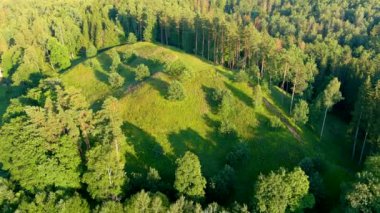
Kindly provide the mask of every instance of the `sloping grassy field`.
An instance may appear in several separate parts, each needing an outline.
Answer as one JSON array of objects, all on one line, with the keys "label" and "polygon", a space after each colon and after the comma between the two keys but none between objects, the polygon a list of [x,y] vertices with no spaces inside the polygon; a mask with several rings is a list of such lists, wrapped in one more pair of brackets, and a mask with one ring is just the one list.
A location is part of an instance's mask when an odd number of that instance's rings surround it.
[{"label": "sloping grassy field", "polygon": [[[323,175],[326,179],[326,185],[333,195],[333,203],[338,199],[339,188],[331,186],[349,178],[351,173],[347,168],[352,167],[347,162],[349,156],[345,154],[348,145],[345,141],[346,126],[336,119],[328,117],[326,136],[321,142],[309,126],[297,126],[290,118],[286,111],[286,106],[281,104],[281,97],[287,100],[287,96],[275,88],[265,96],[282,114],[301,135],[301,141],[296,140],[286,127],[275,131],[267,125],[269,117],[274,115],[264,107],[254,110],[252,102],[253,95],[252,90],[247,84],[232,82],[232,72],[208,63],[200,59],[177,50],[149,43],[136,43],[138,44],[116,47],[118,52],[133,51],[138,56],[126,64],[120,65],[118,71],[126,80],[122,90],[112,91],[107,81],[111,59],[106,51],[77,65],[61,75],[65,84],[79,88],[96,109],[106,97],[112,95],[119,99],[119,109],[124,119],[123,130],[134,151],[129,152],[127,158],[127,172],[146,172],[150,166],[156,168],[162,177],[171,184],[174,178],[175,159],[183,155],[185,151],[190,150],[198,155],[201,161],[203,174],[207,177],[211,177],[224,167],[226,155],[231,151],[233,146],[238,143],[246,143],[249,148],[250,155],[248,160],[242,165],[236,168],[237,179],[235,186],[235,194],[232,199],[249,203],[253,193],[253,185],[259,173],[267,173],[280,167],[293,168],[306,156],[314,156],[325,160],[329,165]],[[225,137],[218,134],[217,129],[219,116],[215,113],[215,108],[209,100],[212,88],[223,88],[231,91],[234,98],[235,124],[238,130],[238,137]],[[162,72],[164,62],[178,59],[185,63],[194,75],[183,83],[187,98],[179,102],[173,102],[165,99],[166,90],[172,80]],[[133,69],[142,62],[149,67],[153,74],[150,78],[141,83],[135,83]],[[342,139],[337,141],[337,135]]]}]

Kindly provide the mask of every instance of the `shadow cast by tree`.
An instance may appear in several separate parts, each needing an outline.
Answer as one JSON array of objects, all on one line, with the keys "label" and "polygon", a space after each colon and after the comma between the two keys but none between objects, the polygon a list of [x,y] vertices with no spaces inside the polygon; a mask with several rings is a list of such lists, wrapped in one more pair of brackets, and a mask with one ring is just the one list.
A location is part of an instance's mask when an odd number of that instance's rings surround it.
[{"label": "shadow cast by tree", "polygon": [[253,107],[253,102],[252,98],[239,89],[234,86],[230,84],[225,82],[225,86],[231,91],[234,96],[249,107]]},{"label": "shadow cast by tree", "polygon": [[139,176],[145,177],[150,167],[155,168],[159,173],[163,180],[167,180],[169,182],[174,179],[174,169],[175,167],[174,160],[169,158],[164,152],[163,148],[161,146],[154,137],[142,129],[129,122],[125,121],[122,126],[122,130],[126,137],[128,142],[133,146],[135,153],[127,152],[126,157],[126,161],[125,170],[129,176],[133,173],[134,177],[130,177],[136,181],[132,185],[130,190],[139,190],[144,187],[144,183],[140,183],[141,179]]}]

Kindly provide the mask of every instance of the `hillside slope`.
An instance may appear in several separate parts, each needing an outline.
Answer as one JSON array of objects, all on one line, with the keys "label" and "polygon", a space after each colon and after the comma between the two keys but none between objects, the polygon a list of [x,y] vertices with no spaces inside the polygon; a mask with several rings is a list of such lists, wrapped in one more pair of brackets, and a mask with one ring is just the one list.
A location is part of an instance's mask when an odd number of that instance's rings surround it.
[{"label": "hillside slope", "polygon": [[[252,88],[248,84],[234,82],[232,72],[208,63],[200,59],[177,50],[150,43],[136,43],[138,44],[115,47],[119,53],[133,51],[137,56],[131,60],[119,66],[118,71],[126,80],[122,89],[113,92],[107,80],[112,60],[106,51],[95,57],[77,65],[62,75],[63,81],[68,85],[80,88],[96,110],[107,96],[113,95],[119,99],[119,111],[124,120],[123,129],[131,148],[128,155],[128,165],[126,169],[129,176],[147,172],[150,167],[157,168],[163,180],[171,184],[174,178],[175,159],[183,155],[185,151],[190,150],[198,155],[201,161],[203,174],[209,179],[225,166],[226,157],[237,144],[245,143],[249,151],[249,160],[235,166],[237,177],[235,188],[235,196],[231,196],[231,200],[248,202],[253,193],[253,184],[259,173],[267,173],[280,167],[292,168],[296,165],[306,156],[315,156],[329,161],[329,166],[326,170],[326,186],[333,185],[328,182],[340,182],[350,176],[347,167],[342,159],[346,157],[341,146],[328,138],[324,143],[331,143],[328,147],[320,143],[314,133],[307,127],[298,127],[289,118],[273,96],[267,94],[266,97],[279,111],[269,110],[265,108],[254,109]],[[210,100],[211,91],[216,88],[222,88],[230,91],[234,100],[234,123],[237,129],[237,137],[231,136],[227,137],[222,135],[218,132],[218,124],[220,119],[213,104]],[[193,73],[192,77],[183,82],[186,95],[185,100],[178,102],[169,101],[165,97],[167,88],[172,79],[162,72],[165,62],[180,59]],[[268,124],[270,119],[278,115],[282,113],[282,119],[289,119],[285,124],[290,125],[300,134],[302,138],[295,138],[288,128],[273,129]],[[141,63],[146,64],[150,69],[153,75],[142,83],[135,82],[133,70]],[[329,188],[334,196],[339,193],[339,184],[334,188]],[[331,149],[326,155],[322,154],[325,149]],[[345,127],[338,133],[344,135]]]}]

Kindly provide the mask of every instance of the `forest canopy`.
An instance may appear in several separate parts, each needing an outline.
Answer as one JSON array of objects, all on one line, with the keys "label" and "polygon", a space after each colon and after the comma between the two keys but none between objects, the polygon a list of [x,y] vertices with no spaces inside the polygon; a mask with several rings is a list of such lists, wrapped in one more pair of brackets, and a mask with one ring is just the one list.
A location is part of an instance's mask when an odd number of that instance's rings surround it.
[{"label": "forest canopy", "polygon": [[[3,0],[0,4],[0,208],[2,212],[26,211],[71,212],[148,212],[222,212],[293,212],[311,209],[322,211],[376,212],[380,211],[380,56],[380,0],[315,1],[287,0],[62,0]],[[275,155],[262,155],[264,149],[276,150],[286,145],[252,147],[247,141],[263,142],[266,134],[280,141],[287,141],[289,136],[299,144],[286,148],[296,150],[305,149],[302,155],[277,152],[290,157],[290,162],[262,165],[252,159],[254,155],[264,163]],[[64,76],[82,66],[89,70],[77,76],[93,73],[101,83],[92,83],[84,89],[85,82],[70,84],[76,78]],[[183,112],[174,115],[166,112],[179,112],[185,104],[189,111],[199,108],[202,113],[196,114],[207,125],[203,129],[207,134],[196,134],[191,125],[199,125]],[[155,123],[162,112],[166,117],[160,123],[174,126],[164,140],[160,135],[164,131],[148,125],[137,126],[138,121]],[[156,89],[163,99],[152,99],[159,110],[131,109],[149,98]],[[119,100],[140,89],[145,92],[135,103],[127,105]],[[241,172],[246,164],[255,164],[255,176],[247,176]],[[165,148],[172,140],[183,141],[186,147]],[[222,146],[233,142],[220,151],[211,152],[207,143]],[[330,180],[338,171],[344,173],[342,180]],[[251,139],[242,133],[245,128],[250,128]],[[248,190],[249,196],[239,197],[240,190]],[[338,191],[328,191],[331,182]],[[334,156],[332,149],[339,150],[340,156]],[[343,135],[343,138],[331,137],[334,133]],[[156,131],[149,135],[147,126]],[[144,85],[151,85],[152,90],[144,89]],[[142,119],[133,120],[139,112]],[[202,66],[194,66],[199,59]],[[248,88],[248,95],[240,88]],[[203,100],[202,104],[196,103],[199,98]],[[205,154],[200,148],[210,151]],[[144,143],[148,148],[140,149]],[[199,84],[199,90],[192,89]]]}]

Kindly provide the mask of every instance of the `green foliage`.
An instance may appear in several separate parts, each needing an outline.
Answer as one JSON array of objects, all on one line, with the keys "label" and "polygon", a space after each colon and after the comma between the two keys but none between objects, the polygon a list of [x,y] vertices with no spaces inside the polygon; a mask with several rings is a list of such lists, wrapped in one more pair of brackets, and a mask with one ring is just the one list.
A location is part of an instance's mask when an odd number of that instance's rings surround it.
[{"label": "green foliage", "polygon": [[295,168],[293,171],[289,172],[282,168],[276,172],[271,172],[268,176],[260,175],[255,187],[255,196],[256,210],[259,212],[282,212],[289,211],[293,212],[297,211],[301,211],[306,208],[312,208],[314,204],[314,199],[313,195],[308,193],[309,187],[309,183],[307,175],[299,168]]},{"label": "green foliage", "polygon": [[209,188],[212,198],[217,200],[220,201],[225,201],[229,196],[232,192],[233,188],[233,186],[236,176],[235,171],[231,166],[227,165],[225,165],[225,167],[216,175],[210,179],[208,185],[209,185],[208,189]]},{"label": "green foliage", "polygon": [[79,145],[81,144],[83,133],[87,129],[82,124],[91,120],[91,111],[88,110],[88,105],[84,99],[77,90],[64,88],[60,81],[53,79],[48,79],[41,82],[38,88],[31,90],[26,97],[20,97],[31,99],[32,106],[28,105],[22,106],[22,112],[13,115],[9,122],[1,127],[0,139],[5,142],[0,147],[1,152],[6,154],[1,155],[0,160],[4,165],[4,168],[10,171],[13,179],[19,182],[22,187],[33,192],[37,190],[41,190],[48,186],[53,186],[67,188],[80,188],[80,169],[81,161]]},{"label": "green foliage", "polygon": [[242,70],[241,70],[235,74],[234,79],[237,82],[242,82],[246,83],[250,80],[249,77],[249,76],[246,71]]},{"label": "green foliage", "polygon": [[201,170],[201,165],[197,156],[191,152],[187,151],[183,157],[176,160],[177,168],[175,173],[175,177],[174,188],[180,193],[178,194],[184,195],[190,198],[199,199],[203,198],[205,194],[206,180],[202,175]]},{"label": "green foliage", "polygon": [[88,203],[83,199],[76,193],[72,195],[66,194],[62,191],[58,191],[56,192],[51,192],[47,193],[43,192],[36,194],[36,195],[32,202],[28,203],[24,201],[24,202],[20,204],[18,210],[22,212],[50,212],[54,213],[58,212],[67,213],[73,212],[84,213],[89,213],[90,211]]},{"label": "green foliage", "polygon": [[181,213],[185,212],[194,213],[199,213],[203,212],[202,209],[201,205],[198,203],[194,203],[194,202],[190,200],[185,200],[187,199],[183,196],[181,196],[176,202],[171,205],[168,211],[170,213]]},{"label": "green foliage", "polygon": [[270,116],[268,119],[268,127],[270,127],[270,128],[275,130],[276,129],[280,129],[285,128],[285,126],[281,120],[281,119],[276,116]]},{"label": "green foliage", "polygon": [[89,58],[93,57],[97,55],[97,50],[95,46],[91,44],[90,45],[86,50],[86,57]]},{"label": "green foliage", "polygon": [[2,177],[0,177],[0,210],[4,212],[12,212],[15,205],[16,206],[19,202],[20,198],[22,195],[22,193],[18,192],[17,194],[14,189],[15,187],[10,181]]},{"label": "green foliage", "polygon": [[246,143],[239,143],[235,145],[234,146],[231,151],[227,154],[226,159],[227,164],[231,165],[232,167],[237,168],[240,166],[244,165],[249,159],[249,149]]},{"label": "green foliage", "polygon": [[121,59],[124,64],[127,64],[131,61],[135,60],[137,58],[136,54],[132,51],[128,51],[130,50],[126,51],[122,53],[121,54]]},{"label": "green foliage", "polygon": [[340,87],[341,83],[340,82],[337,78],[332,78],[322,93],[319,95],[318,100],[321,107],[329,109],[335,104],[343,99],[342,95],[340,91]]},{"label": "green foliage", "polygon": [[148,68],[147,66],[143,64],[139,64],[136,69],[135,74],[135,80],[137,81],[141,81],[150,76],[149,66]]},{"label": "green foliage", "polygon": [[96,207],[95,212],[100,213],[121,213],[125,212],[123,206],[120,202],[114,201],[105,201],[107,202],[103,202],[101,206],[97,206],[97,209]]},{"label": "green foliage", "polygon": [[297,104],[296,102],[293,112],[293,119],[297,122],[301,124],[306,124],[308,120],[309,108],[307,102],[303,100],[300,100]]},{"label": "green foliage", "polygon": [[173,78],[177,80],[183,79],[191,77],[191,72],[182,61],[178,60],[173,61],[175,62],[168,63],[165,65],[164,72],[166,73]]},{"label": "green foliage", "polygon": [[112,60],[112,64],[110,68],[112,72],[116,72],[118,68],[121,63],[121,61],[119,53],[114,49],[112,49],[110,53],[110,56]]},{"label": "green foliage", "polygon": [[137,42],[137,39],[134,33],[130,33],[128,34],[127,43],[129,44],[133,44]]},{"label": "green foliage", "polygon": [[67,49],[63,44],[59,43],[59,42],[56,38],[52,37],[48,40],[47,44],[47,48],[49,51],[49,60],[51,65],[60,70],[66,69],[67,68],[71,66],[70,57],[69,53]]},{"label": "green foliage", "polygon": [[106,99],[100,111],[96,115],[95,131],[94,132],[95,143],[87,153],[86,155],[87,159],[87,170],[83,176],[83,180],[88,186],[88,190],[94,199],[107,199],[111,198],[116,199],[122,194],[124,185],[128,183],[128,179],[124,170],[125,163],[126,141],[121,129],[122,121],[117,112],[117,99],[111,97]]},{"label": "green foliage", "polygon": [[380,178],[376,176],[369,172],[358,173],[356,182],[354,183],[347,189],[344,199],[347,211],[354,212],[376,212],[380,210]]},{"label": "green foliage", "polygon": [[142,191],[134,195],[127,201],[126,206],[125,208],[126,212],[142,212],[140,213],[147,212],[165,212],[168,207],[169,202],[167,198],[164,194],[159,193],[155,193],[155,194],[142,190]]},{"label": "green foliage", "polygon": [[109,75],[108,80],[109,83],[112,88],[115,89],[121,88],[124,84],[125,80],[124,79],[119,73],[115,72],[111,72]]},{"label": "green foliage", "polygon": [[169,85],[167,93],[167,99],[173,101],[179,101],[184,100],[186,96],[185,93],[183,86],[179,81],[174,81]]}]

